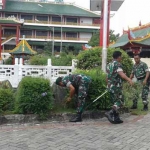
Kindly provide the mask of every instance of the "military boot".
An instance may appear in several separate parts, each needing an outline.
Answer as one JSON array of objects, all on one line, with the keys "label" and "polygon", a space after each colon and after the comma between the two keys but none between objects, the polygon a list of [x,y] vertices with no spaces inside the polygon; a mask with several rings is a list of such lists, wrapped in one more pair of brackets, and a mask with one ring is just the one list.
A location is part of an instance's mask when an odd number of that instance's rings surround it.
[{"label": "military boot", "polygon": [[145,104],[143,107],[142,111],[148,111],[148,104]]},{"label": "military boot", "polygon": [[69,122],[81,122],[82,120],[81,114],[82,115],[81,113],[77,113],[76,116],[70,119]]},{"label": "military boot", "polygon": [[123,120],[121,120],[118,112],[114,112],[114,124],[119,124],[123,123]]},{"label": "military boot", "polygon": [[105,113],[105,117],[107,117],[108,121],[112,123],[114,123],[114,110],[113,109],[111,110],[110,111]]}]

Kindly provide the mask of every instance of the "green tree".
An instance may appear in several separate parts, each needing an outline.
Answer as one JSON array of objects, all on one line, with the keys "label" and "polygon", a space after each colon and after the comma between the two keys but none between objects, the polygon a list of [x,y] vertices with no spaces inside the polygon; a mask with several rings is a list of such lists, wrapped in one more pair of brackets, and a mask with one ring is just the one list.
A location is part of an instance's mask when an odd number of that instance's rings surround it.
[{"label": "green tree", "polygon": [[47,42],[44,46],[44,54],[51,56],[52,54],[52,42]]},{"label": "green tree", "polygon": [[[88,44],[93,47],[98,46],[99,46],[99,42],[100,40],[99,39],[100,35],[99,34],[99,30],[95,33],[94,33],[90,40]],[[119,34],[114,34],[114,30],[110,30],[109,33],[109,37],[110,43],[117,40],[119,38]]]}]

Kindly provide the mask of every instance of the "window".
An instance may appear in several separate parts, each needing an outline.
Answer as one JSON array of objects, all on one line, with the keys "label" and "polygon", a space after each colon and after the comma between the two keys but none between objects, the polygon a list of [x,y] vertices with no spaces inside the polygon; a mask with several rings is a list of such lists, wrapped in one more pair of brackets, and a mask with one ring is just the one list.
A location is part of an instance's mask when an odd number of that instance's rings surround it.
[{"label": "window", "polygon": [[96,24],[100,24],[100,19],[93,19],[93,23]]},{"label": "window", "polygon": [[48,16],[36,16],[36,19],[40,21],[48,21]]},{"label": "window", "polygon": [[77,23],[77,18],[67,18],[66,21],[68,22]]},{"label": "window", "polygon": [[61,37],[61,32],[54,32],[54,37]]},{"label": "window", "polygon": [[36,31],[36,36],[47,36],[47,33],[49,32],[45,31]]},{"label": "window", "polygon": [[77,33],[71,32],[67,32],[66,34],[66,38],[67,37],[77,38]]},{"label": "window", "polygon": [[29,15],[21,14],[21,19],[28,20],[32,20],[33,16],[31,15]]},{"label": "window", "polygon": [[16,35],[16,30],[14,29],[4,29],[4,35],[11,36],[12,35]]},{"label": "window", "polygon": [[12,50],[17,46],[13,45],[4,45],[4,49],[7,50]]},{"label": "window", "polygon": [[59,17],[56,17],[52,16],[52,22],[61,22],[61,17],[57,16]]},{"label": "window", "polygon": [[21,34],[20,32],[21,36],[23,35],[32,36],[32,30],[21,30]]}]

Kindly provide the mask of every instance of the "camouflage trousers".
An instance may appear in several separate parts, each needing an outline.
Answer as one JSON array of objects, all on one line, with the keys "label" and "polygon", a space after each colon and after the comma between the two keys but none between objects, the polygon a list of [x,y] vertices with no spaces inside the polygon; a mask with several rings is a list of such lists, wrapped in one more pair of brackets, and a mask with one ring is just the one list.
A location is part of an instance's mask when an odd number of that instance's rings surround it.
[{"label": "camouflage trousers", "polygon": [[[148,100],[149,84],[148,83],[144,86],[142,86],[142,90],[141,97],[144,105],[149,103]],[[136,99],[133,99],[133,105],[135,105],[136,107],[139,97],[139,93],[137,93]],[[138,80],[137,82],[141,84],[142,84],[143,80]]]},{"label": "camouflage trousers", "polygon": [[77,105],[77,113],[82,113],[85,105],[85,101],[87,96],[89,87],[91,82],[91,79],[87,77],[86,78],[82,78],[79,85],[78,89],[77,100],[78,100]]},{"label": "camouflage trousers", "polygon": [[121,106],[125,105],[124,104],[124,100],[122,92],[122,88],[120,87],[113,87],[113,91],[111,90],[109,90],[110,95],[110,99],[113,105],[115,105],[118,110]]}]

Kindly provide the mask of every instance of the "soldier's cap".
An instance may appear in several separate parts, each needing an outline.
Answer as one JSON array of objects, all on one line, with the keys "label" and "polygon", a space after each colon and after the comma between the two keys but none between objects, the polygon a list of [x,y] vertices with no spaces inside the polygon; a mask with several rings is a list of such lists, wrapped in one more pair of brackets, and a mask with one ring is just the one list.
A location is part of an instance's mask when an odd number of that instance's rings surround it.
[{"label": "soldier's cap", "polygon": [[59,77],[57,78],[55,83],[56,83],[58,86],[61,81],[62,81],[62,77]]}]

